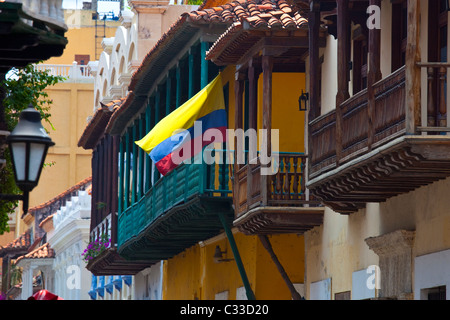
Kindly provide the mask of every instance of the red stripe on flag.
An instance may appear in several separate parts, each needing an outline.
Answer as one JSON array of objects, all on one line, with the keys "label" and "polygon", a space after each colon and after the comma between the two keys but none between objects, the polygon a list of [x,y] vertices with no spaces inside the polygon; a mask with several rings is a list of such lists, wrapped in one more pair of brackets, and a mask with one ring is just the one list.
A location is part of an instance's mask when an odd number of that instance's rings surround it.
[{"label": "red stripe on flag", "polygon": [[[210,141],[204,141],[203,137],[205,133],[191,140],[186,141],[182,146],[184,152],[186,148],[186,144],[190,144],[190,148],[191,150],[190,154],[183,155],[178,155],[178,158],[181,162],[187,160],[202,151],[204,147],[214,142],[225,142],[227,138],[226,135],[226,127],[213,128],[221,132],[221,139]],[[163,176],[175,168],[182,163],[174,163],[172,160],[173,155],[175,152],[179,152],[180,149],[177,150],[169,154],[156,163],[154,164],[158,170]],[[195,147],[201,143],[202,148],[198,148],[197,151]]]}]

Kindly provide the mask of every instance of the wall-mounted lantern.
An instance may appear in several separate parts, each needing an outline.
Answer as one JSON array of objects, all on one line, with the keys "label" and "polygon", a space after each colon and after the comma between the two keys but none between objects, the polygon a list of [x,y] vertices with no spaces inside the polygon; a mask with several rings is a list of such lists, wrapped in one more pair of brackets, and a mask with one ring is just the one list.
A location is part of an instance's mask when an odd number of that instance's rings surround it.
[{"label": "wall-mounted lantern", "polygon": [[309,94],[308,93],[304,93],[302,89],[302,92],[298,100],[299,106],[299,111],[307,111],[307,107],[309,98]]}]

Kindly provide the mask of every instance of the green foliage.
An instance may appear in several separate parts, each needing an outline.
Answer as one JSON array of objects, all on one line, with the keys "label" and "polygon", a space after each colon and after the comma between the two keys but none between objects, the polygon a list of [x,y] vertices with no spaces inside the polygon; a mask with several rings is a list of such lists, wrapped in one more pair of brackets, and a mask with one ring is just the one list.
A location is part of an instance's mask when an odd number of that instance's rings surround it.
[{"label": "green foliage", "polygon": [[22,268],[21,268],[14,264],[11,264],[11,268],[10,273],[11,274],[10,279],[10,285],[11,287],[21,283],[22,281]]},{"label": "green foliage", "polygon": [[[6,149],[4,153],[4,157],[7,161],[6,160],[6,165],[0,172],[0,187],[2,193],[11,194],[19,194],[20,192],[19,188],[15,185],[14,175],[11,162],[10,160],[9,149]],[[8,214],[14,212],[14,210],[17,206],[17,202],[13,201],[0,201],[0,235],[6,232],[10,232],[8,224],[9,219]]]},{"label": "green foliage", "polygon": [[[48,86],[52,86],[59,82],[64,80],[64,77],[51,75],[48,71],[43,71],[35,69],[34,65],[30,64],[22,68],[12,70],[11,75],[6,79],[0,83],[1,88],[5,91],[5,97],[3,103],[5,114],[5,120],[9,131],[12,131],[16,125],[21,111],[28,107],[31,103],[41,113],[41,117],[54,129],[53,125],[50,120],[51,115],[49,111],[53,101],[48,98],[48,94],[44,91]],[[0,172],[0,192],[6,194],[19,194],[20,192],[15,183],[12,166],[7,148],[2,158],[6,159],[6,166]],[[9,231],[8,223],[8,214],[13,212],[17,206],[17,202],[5,201],[0,201],[0,235]]]},{"label": "green foliage", "polygon": [[111,247],[111,238],[110,240],[107,234],[102,234],[100,238],[101,239],[94,240],[88,243],[87,248],[83,251],[82,255],[82,259],[87,263],[91,260],[95,259],[100,254],[107,249]]},{"label": "green foliage", "polygon": [[203,2],[203,0],[187,0],[187,4],[190,5],[201,5]]},{"label": "green foliage", "polygon": [[35,69],[34,64],[30,64],[22,68],[13,70],[11,76],[0,84],[6,89],[6,96],[3,102],[8,128],[11,132],[17,123],[21,111],[26,109],[30,103],[40,112],[43,120],[50,124],[53,130],[55,130],[50,120],[51,113],[49,113],[50,105],[54,102],[48,96],[47,92],[43,91],[49,86],[52,86],[66,78],[52,75],[46,70],[44,71]]}]

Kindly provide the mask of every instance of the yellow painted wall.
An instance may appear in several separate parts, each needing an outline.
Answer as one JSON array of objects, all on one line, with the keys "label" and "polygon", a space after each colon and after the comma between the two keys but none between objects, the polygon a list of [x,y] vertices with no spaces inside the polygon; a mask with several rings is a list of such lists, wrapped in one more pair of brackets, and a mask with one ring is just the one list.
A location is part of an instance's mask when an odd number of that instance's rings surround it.
[{"label": "yellow painted wall", "polygon": [[[272,129],[278,129],[280,142],[279,149],[280,152],[305,152],[304,136],[305,128],[305,119],[306,113],[303,111],[299,111],[298,103],[298,99],[302,91],[306,92],[305,85],[305,73],[273,73],[272,110]],[[222,79],[223,85],[229,82],[229,111],[228,128],[235,128],[234,118],[235,114],[234,81],[235,66],[228,66],[222,73]],[[262,75],[261,73],[258,82],[258,129],[262,128]]]},{"label": "yellow painted wall", "polygon": [[[235,300],[237,289],[244,286],[238,269],[235,260],[219,263],[215,263],[213,258],[216,246],[219,245],[222,251],[227,251],[223,258],[233,258],[233,254],[225,234],[223,234],[192,247],[171,259],[164,262],[163,289],[163,300],[193,299],[206,300],[214,300],[216,295],[228,290],[228,300]],[[257,300],[271,299],[276,300],[291,300],[290,292],[269,255],[262,245],[257,236],[247,236],[234,230],[234,237],[250,284]],[[269,237],[278,258],[283,265],[292,282],[297,283],[304,283],[304,237],[297,235],[277,235]]]},{"label": "yellow painted wall", "polygon": [[[55,130],[43,122],[56,146],[49,149],[46,162],[53,165],[44,167],[38,186],[30,194],[30,208],[48,201],[77,183],[91,175],[91,153],[77,146],[78,141],[87,123],[88,116],[92,115],[93,94],[94,86],[93,79],[82,83],[74,82],[69,80],[46,89],[50,99],[54,101],[50,109],[51,117]],[[65,19],[69,29],[65,35],[69,40],[62,56],[50,58],[43,64],[72,64],[76,54],[89,54],[92,62],[95,58],[95,24],[92,18],[92,11],[86,10],[65,10]],[[22,214],[20,205],[17,215],[17,226],[15,232],[15,238],[34,224],[33,219],[24,220],[20,218]],[[114,36],[116,29],[120,22],[116,21],[107,21],[106,33],[108,37]]]},{"label": "yellow painted wall", "polygon": [[53,131],[48,124],[43,125],[48,129],[51,139],[56,143],[54,147],[50,148],[46,160],[47,164],[54,161],[54,164],[43,169],[39,184],[30,194],[30,207],[34,206],[51,199],[72,186],[91,175],[91,153],[77,146],[78,141],[82,133],[86,126],[88,116],[92,114],[93,88],[93,83],[74,83],[67,82],[60,83],[46,90],[53,101],[50,111],[52,115],[51,120],[55,128]]},{"label": "yellow painted wall", "polygon": [[[50,109],[51,117],[51,121],[55,129],[54,131],[50,125],[43,121],[44,127],[48,130],[49,134],[55,145],[49,149],[45,162],[51,165],[43,167],[39,183],[32,191],[29,198],[29,208],[45,203],[87,177],[91,176],[91,152],[77,146],[80,137],[87,124],[87,119],[92,113],[93,89],[93,83],[83,83],[65,82],[46,89],[46,91],[53,102]],[[19,226],[16,231],[16,237],[34,224],[33,219],[21,220],[22,212],[20,208],[16,221]]]},{"label": "yellow painted wall", "polygon": [[[299,110],[298,103],[298,99],[303,89],[305,93],[305,73],[273,73],[272,80],[272,129],[279,129],[279,139],[280,143],[279,148],[279,152],[305,152],[304,146],[305,112]],[[262,88],[262,73],[258,82],[258,128],[262,128]]]},{"label": "yellow painted wall", "polygon": [[[186,250],[182,253],[164,262],[163,289],[163,299],[193,299],[214,300],[217,293],[228,291],[228,299],[232,300],[236,299],[236,289],[244,286],[235,261],[219,263],[214,263],[213,258],[216,245],[220,245],[222,252],[226,247],[228,259],[233,257],[227,238],[223,234],[207,241],[200,245],[196,245]],[[280,152],[305,152],[304,144],[305,112],[300,112],[298,108],[298,97],[305,88],[305,75],[298,73],[273,73],[273,90],[272,129],[280,129]],[[257,299],[292,299],[289,290],[268,253],[263,247],[257,236],[247,236],[235,230],[234,236],[250,283]],[[304,267],[305,263],[304,248],[304,237],[297,234],[269,236],[275,252],[293,283],[304,283]],[[229,66],[222,71],[222,81],[224,86],[228,83],[229,96],[228,115],[228,128],[235,128],[234,66]],[[262,73],[258,82],[259,87],[258,108],[258,130],[262,125]]]}]

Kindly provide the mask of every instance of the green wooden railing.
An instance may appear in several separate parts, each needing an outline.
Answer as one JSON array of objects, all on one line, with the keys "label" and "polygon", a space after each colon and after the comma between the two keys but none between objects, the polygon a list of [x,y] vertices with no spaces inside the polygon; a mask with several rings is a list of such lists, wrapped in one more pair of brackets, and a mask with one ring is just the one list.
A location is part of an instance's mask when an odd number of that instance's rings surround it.
[{"label": "green wooden railing", "polygon": [[119,214],[118,225],[118,245],[119,247],[127,241],[136,236],[163,214],[174,207],[184,203],[195,196],[200,195],[214,197],[224,197],[231,196],[231,188],[229,166],[227,163],[209,165],[202,161],[197,164],[194,159],[191,164],[182,164],[157,181],[138,201],[132,204],[125,210]]}]

